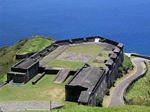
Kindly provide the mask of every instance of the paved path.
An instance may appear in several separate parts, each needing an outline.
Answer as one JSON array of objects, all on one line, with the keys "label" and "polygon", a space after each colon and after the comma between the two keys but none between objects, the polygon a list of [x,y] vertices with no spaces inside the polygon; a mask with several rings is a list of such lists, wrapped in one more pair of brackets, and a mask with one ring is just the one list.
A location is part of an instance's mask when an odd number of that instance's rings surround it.
[{"label": "paved path", "polygon": [[[39,101],[41,102],[33,101],[19,101],[17,102],[6,102],[0,103],[0,110],[2,110],[4,112],[9,112],[14,111],[14,112],[18,111],[31,110],[50,110],[50,102],[46,102],[46,101],[43,102]],[[60,108],[64,106],[58,103],[52,102],[51,105],[51,109],[58,108]]]},{"label": "paved path", "polygon": [[142,75],[147,71],[143,68],[142,63],[142,62],[146,61],[148,61],[142,58],[134,57],[136,58],[132,58],[131,60],[135,67],[136,71],[136,72],[129,77],[125,79],[117,86],[116,87],[111,97],[111,101],[110,102],[109,107],[116,106],[125,105],[123,97],[123,94],[127,88],[133,81],[134,80],[138,78],[138,77]]}]

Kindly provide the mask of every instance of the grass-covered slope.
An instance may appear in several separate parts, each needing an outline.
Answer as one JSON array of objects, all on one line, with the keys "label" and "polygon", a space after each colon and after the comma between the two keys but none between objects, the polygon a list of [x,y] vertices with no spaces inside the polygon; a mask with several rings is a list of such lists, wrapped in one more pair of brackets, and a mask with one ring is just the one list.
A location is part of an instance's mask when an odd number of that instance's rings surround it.
[{"label": "grass-covered slope", "polygon": [[131,86],[127,92],[126,97],[126,101],[127,99],[128,104],[137,105],[143,105],[150,106],[150,63],[147,64],[148,68],[148,71],[146,75],[142,78],[137,81]]},{"label": "grass-covered slope", "polygon": [[[138,106],[127,106],[119,107],[107,108],[93,107],[82,106],[78,106],[74,107],[75,106],[71,107],[70,105],[70,108],[61,109],[57,110],[52,110],[52,112],[146,112],[150,112],[150,107]],[[40,110],[42,111],[20,111],[23,112],[51,112],[51,111],[46,110],[48,111],[44,111]]]},{"label": "grass-covered slope", "polygon": [[6,85],[2,88],[0,90],[0,102],[9,101],[31,101],[35,100],[37,101],[41,100],[42,102],[42,100],[47,101],[55,101],[62,102],[64,99],[65,94],[64,89],[65,88],[63,84],[59,85],[60,84],[54,84],[53,81],[55,77],[55,75],[47,75],[43,77],[42,80],[40,80],[37,84],[33,86],[32,84],[32,80],[27,83],[28,84],[18,86],[14,85]]},{"label": "grass-covered slope", "polygon": [[21,46],[23,47],[16,53],[18,54],[22,54],[33,53],[38,51],[44,48],[55,41],[52,40],[41,36],[34,36],[30,39],[28,39],[24,45],[25,46]]},{"label": "grass-covered slope", "polygon": [[17,62],[16,58],[15,60],[16,53],[28,53],[35,52],[40,50],[46,46],[52,43],[53,41],[53,40],[39,36],[35,36],[29,39],[22,40],[18,42],[14,45],[13,46],[1,47],[0,50],[0,82],[4,81],[5,80],[6,80],[4,76],[6,76],[6,74],[9,70],[11,66]]},{"label": "grass-covered slope", "polygon": [[133,68],[133,65],[129,57],[125,55],[124,56],[124,60],[121,67],[119,67],[119,71],[123,73],[124,74],[125,74],[129,71],[128,70]]},{"label": "grass-covered slope", "polygon": [[27,40],[23,40],[18,42],[13,46],[7,47],[9,46],[0,48],[0,82],[5,80],[4,76],[6,76],[6,74],[12,65],[16,63],[16,58],[15,60],[16,53],[20,48],[21,50],[21,47],[25,44]]}]

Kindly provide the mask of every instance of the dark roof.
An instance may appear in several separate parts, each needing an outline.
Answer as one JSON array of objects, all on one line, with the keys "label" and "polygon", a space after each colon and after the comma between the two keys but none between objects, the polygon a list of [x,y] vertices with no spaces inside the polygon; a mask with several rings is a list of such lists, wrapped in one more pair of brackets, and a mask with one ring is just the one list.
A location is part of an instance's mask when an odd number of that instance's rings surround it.
[{"label": "dark roof", "polygon": [[111,55],[110,53],[110,58],[116,59],[117,58],[117,54],[113,53]]},{"label": "dark roof", "polygon": [[110,59],[106,61],[106,65],[113,65],[114,61],[113,63],[113,60]]},{"label": "dark roof", "polygon": [[120,51],[121,50],[117,47],[115,47],[114,52],[119,53]]},{"label": "dark roof", "polygon": [[78,102],[87,103],[90,96],[90,95],[96,86],[96,85],[105,72],[105,70],[100,68],[96,68],[88,67],[87,68],[83,68],[82,71],[79,72],[72,80],[68,85],[69,86],[79,86],[84,88],[88,88],[87,89],[86,91],[82,91],[79,97]]},{"label": "dark roof", "polygon": [[83,70],[79,72],[76,76],[77,77],[72,78],[74,79],[69,83],[69,85],[74,86],[81,86],[85,88],[90,89],[94,88],[98,81],[101,77],[103,75],[104,71],[103,69],[97,68],[88,67],[83,69],[81,69]]},{"label": "dark roof", "polygon": [[32,64],[36,62],[36,60],[32,59],[28,59],[24,60],[24,61],[15,67],[19,68],[26,69],[32,65]]},{"label": "dark roof", "polygon": [[89,99],[90,95],[91,94],[87,91],[82,91],[79,97],[78,102],[85,103],[87,103]]}]

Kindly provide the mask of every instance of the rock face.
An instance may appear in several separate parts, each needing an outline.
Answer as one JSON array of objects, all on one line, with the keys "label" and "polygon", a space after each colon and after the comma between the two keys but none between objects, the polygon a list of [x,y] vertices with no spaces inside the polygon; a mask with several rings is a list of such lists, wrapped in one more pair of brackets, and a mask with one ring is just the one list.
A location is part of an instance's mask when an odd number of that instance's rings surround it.
[{"label": "rock face", "polygon": [[[83,104],[98,105],[103,98],[107,91],[113,84],[115,80],[119,77],[120,77],[118,73],[118,67],[122,64],[123,60],[123,44],[107,39],[102,37],[96,36],[97,37],[93,37],[81,38],[73,39],[57,41],[39,52],[21,61],[12,67],[10,72],[7,75],[7,82],[12,81],[15,83],[25,83],[27,82],[40,72],[41,74],[42,72],[49,73],[57,73],[64,68],[55,68],[44,66],[48,62],[43,60],[42,64],[38,64],[41,62],[41,59],[46,57],[46,59],[53,60],[57,57],[58,59],[61,58],[68,59],[80,61],[85,62],[85,65],[84,65],[79,69],[75,71],[72,71],[68,72],[68,77],[73,72],[74,72],[72,80],[67,84],[65,88],[66,96],[66,100],[71,101],[78,102]],[[59,55],[64,53],[67,48],[71,46],[80,45],[80,44],[84,45],[89,44],[100,46],[102,47],[102,48],[96,56],[92,57],[93,59],[90,64],[86,64],[86,61],[90,59],[91,57],[92,56],[84,55],[79,55],[78,54],[76,58],[71,56],[76,56],[72,53],[65,55]],[[65,46],[65,48],[59,51],[57,55],[53,53],[53,55],[50,54],[58,48],[63,47],[61,46]],[[92,51],[88,51],[89,53]]]}]

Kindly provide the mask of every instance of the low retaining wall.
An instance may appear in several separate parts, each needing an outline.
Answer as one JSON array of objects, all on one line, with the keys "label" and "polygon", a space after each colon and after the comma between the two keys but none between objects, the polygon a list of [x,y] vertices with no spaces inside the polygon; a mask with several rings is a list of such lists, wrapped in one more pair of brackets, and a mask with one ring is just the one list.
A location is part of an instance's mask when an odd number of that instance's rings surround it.
[{"label": "low retaining wall", "polygon": [[59,70],[51,69],[47,69],[47,68],[44,70],[46,74],[53,74],[58,75],[56,74],[60,71]]},{"label": "low retaining wall", "polygon": [[6,82],[0,82],[0,88],[6,85],[8,83]]},{"label": "low retaining wall", "polygon": [[142,58],[149,59],[150,61],[150,56],[143,55],[134,53],[130,55],[133,56]]},{"label": "low retaining wall", "polygon": [[138,77],[133,80],[128,86],[125,90],[123,94],[123,99],[125,104],[127,104],[127,100],[125,95],[131,86],[137,81],[141,78],[145,76],[148,70],[148,67],[146,62],[144,60],[145,66],[146,64],[146,69],[143,74],[142,74]]},{"label": "low retaining wall", "polygon": [[37,75],[33,81],[32,80],[32,85],[35,85],[38,81],[44,77],[45,73],[44,71],[44,73]]},{"label": "low retaining wall", "polygon": [[16,59],[24,59],[29,57],[33,55],[35,53],[29,53],[27,54],[16,54]]}]

